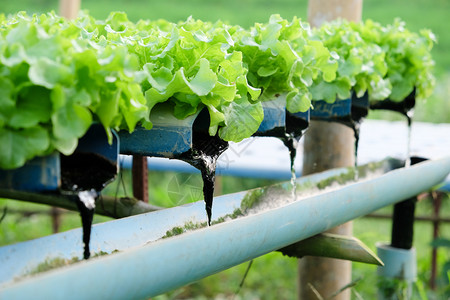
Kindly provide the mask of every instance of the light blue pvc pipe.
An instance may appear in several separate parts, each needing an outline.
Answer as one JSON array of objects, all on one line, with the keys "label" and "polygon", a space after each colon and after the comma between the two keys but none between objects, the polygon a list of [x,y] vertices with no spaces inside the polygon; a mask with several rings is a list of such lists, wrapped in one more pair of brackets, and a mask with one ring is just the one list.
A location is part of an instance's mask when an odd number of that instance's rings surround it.
[{"label": "light blue pvc pipe", "polygon": [[417,279],[416,252],[415,248],[407,249],[402,249],[393,247],[387,244],[377,243],[377,253],[380,258],[384,262],[385,266],[379,266],[377,270],[378,275],[388,278],[393,278],[406,281],[413,282]]},{"label": "light blue pvc pipe", "polygon": [[398,299],[398,292],[407,297],[404,299],[412,299],[413,284],[417,278],[417,271],[416,252],[415,248],[407,249],[403,249],[392,247],[387,244],[377,243],[377,254],[384,263],[385,265],[377,268],[377,273],[380,279],[387,281],[388,283],[381,281],[378,287],[378,293],[377,298],[380,300],[393,300]]},{"label": "light blue pvc pipe", "polygon": [[[203,200],[181,206],[94,225],[92,229],[90,247],[92,256],[100,251],[110,253],[116,250],[121,251],[134,247],[140,246],[150,241],[156,241],[165,235],[167,231],[176,226],[183,226],[188,222],[199,223],[207,221]],[[0,247],[0,288],[15,278],[19,278],[37,268],[39,264],[56,259],[68,259],[77,258],[82,259],[83,255],[82,232],[80,228],[16,244]],[[213,221],[228,214],[232,214],[236,208],[239,208],[246,191],[214,198]],[[347,168],[335,169],[299,178],[297,182],[301,184],[308,182],[307,186],[313,187],[321,180],[349,172]],[[392,168],[388,166],[382,165],[387,170]]]},{"label": "light blue pvc pipe", "polygon": [[143,299],[163,293],[301,240],[353,219],[367,214],[375,210],[413,196],[441,182],[450,171],[450,158],[421,163],[406,169],[396,170],[376,178],[352,184],[333,191],[306,198],[269,211],[237,219],[170,238],[156,241],[120,253],[83,262],[62,269],[51,271],[35,277],[5,286],[0,292],[0,299],[19,299],[23,298],[46,299]]}]

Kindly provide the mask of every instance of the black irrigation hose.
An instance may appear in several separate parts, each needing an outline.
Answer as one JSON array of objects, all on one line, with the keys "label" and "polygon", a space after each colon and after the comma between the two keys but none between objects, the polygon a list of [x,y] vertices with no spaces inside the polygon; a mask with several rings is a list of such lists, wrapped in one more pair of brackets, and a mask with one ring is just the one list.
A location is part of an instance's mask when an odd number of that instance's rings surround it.
[{"label": "black irrigation hose", "polygon": [[[391,246],[396,248],[405,249],[411,249],[413,244],[414,228],[415,210],[417,199],[417,197],[412,197],[394,205],[393,216],[392,220],[391,241]],[[411,157],[411,165],[419,163],[426,160],[425,158],[417,157]]]}]

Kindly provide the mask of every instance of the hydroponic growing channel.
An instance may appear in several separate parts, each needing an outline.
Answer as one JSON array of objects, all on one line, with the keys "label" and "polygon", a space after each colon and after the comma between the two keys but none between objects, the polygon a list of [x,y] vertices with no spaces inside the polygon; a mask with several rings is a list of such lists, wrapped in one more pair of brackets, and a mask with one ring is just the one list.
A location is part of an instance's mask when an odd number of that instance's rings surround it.
[{"label": "hydroponic growing channel", "polygon": [[[360,23],[334,22],[314,30],[296,17],[290,22],[274,14],[266,24],[255,24],[250,30],[220,22],[212,23],[191,19],[175,24],[163,20],[130,22],[124,13],[115,12],[105,20],[97,20],[85,13],[70,22],[52,13],[32,16],[22,13],[9,17],[0,16],[0,83],[2,92],[0,110],[0,195],[76,208],[82,213],[84,258],[90,258],[90,230],[96,202],[106,203],[106,199],[100,199],[101,191],[118,173],[118,153],[181,159],[202,171],[207,224],[226,222],[201,231],[225,237],[237,223],[252,230],[271,220],[297,202],[296,198],[304,188],[295,177],[294,159],[298,142],[311,119],[341,122],[352,127],[358,140],[358,125],[366,115],[368,108],[391,108],[406,105],[405,115],[410,109],[410,97],[424,99],[430,94],[433,83],[431,72],[433,63],[429,53],[433,43],[432,33],[424,31],[419,35],[409,32],[400,21],[385,27],[371,21]],[[290,150],[292,177],[291,184],[275,188],[280,199],[293,197],[290,202],[276,205],[265,214],[257,213],[234,220],[230,206],[213,216],[213,197],[216,162],[231,142],[238,142],[252,136],[273,136],[281,139]],[[310,230],[259,248],[218,266],[214,265],[170,283],[142,290],[138,297],[151,296],[303,239],[377,208],[414,195],[442,181],[449,172],[448,161],[442,160],[361,183],[354,183],[357,195],[363,194],[359,186],[380,189],[372,204],[362,210],[359,202],[348,208],[358,210],[344,218],[341,209],[331,216],[328,224],[319,223]],[[423,169],[430,173],[428,181],[405,194],[401,193],[381,202],[381,194],[391,176],[397,183],[410,186],[413,175]],[[0,293],[33,290],[48,278],[63,274],[57,271],[17,283],[9,282]],[[183,210],[183,218],[175,208],[164,234],[195,216]],[[78,272],[92,272],[97,264],[96,260],[66,269],[68,278]],[[128,215],[158,208],[130,201]],[[38,186],[23,183],[23,179],[31,174],[45,178]],[[229,197],[242,201],[265,191],[260,190]],[[176,243],[186,238],[178,237],[154,245]],[[16,274],[21,276],[30,271],[31,262]],[[345,186],[335,191],[345,197],[350,194]],[[94,246],[96,253],[118,250]],[[9,261],[12,247],[2,250]],[[76,243],[61,251],[76,248],[82,248]],[[111,222],[105,228],[109,230],[118,223]],[[142,251],[151,247],[139,243]],[[263,243],[255,238],[253,247]],[[33,200],[32,194],[39,194],[39,200]],[[162,250],[155,250],[159,258]],[[205,247],[215,244],[211,240]],[[439,170],[431,171],[438,164]]]}]

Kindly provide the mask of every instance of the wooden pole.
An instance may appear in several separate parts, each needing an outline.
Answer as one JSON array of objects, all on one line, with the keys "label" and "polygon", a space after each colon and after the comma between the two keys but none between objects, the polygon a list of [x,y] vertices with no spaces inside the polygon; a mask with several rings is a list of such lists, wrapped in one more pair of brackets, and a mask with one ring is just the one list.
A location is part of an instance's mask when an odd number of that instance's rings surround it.
[{"label": "wooden pole", "polygon": [[[303,175],[307,175],[333,168],[353,166],[355,162],[354,135],[353,130],[343,125],[330,122],[312,121],[305,135],[304,146]],[[316,257],[306,257],[299,260],[299,299],[306,300],[317,300],[315,292],[319,293],[325,300],[351,282],[351,262],[335,259]],[[313,27],[320,26],[323,22],[341,18],[353,21],[360,21],[362,13],[362,0],[309,0],[308,9],[308,20]],[[349,222],[327,232],[342,235],[352,235],[353,224]],[[349,300],[351,295],[350,290],[346,289],[332,299],[337,300]]]},{"label": "wooden pole", "polygon": [[50,209],[50,213],[52,221],[52,231],[53,233],[57,233],[60,231],[61,219],[61,209],[57,207],[53,207]]},{"label": "wooden pole", "polygon": [[59,8],[59,12],[61,16],[66,18],[69,19],[75,19],[77,16],[80,9],[81,1],[82,0],[60,0]]},{"label": "wooden pole", "polygon": [[323,22],[330,21],[334,20],[339,18],[344,19],[351,21],[357,22],[361,21],[362,15],[362,0],[309,0],[308,7],[308,22],[314,27],[320,26]]},{"label": "wooden pole", "polygon": [[133,155],[132,170],[132,174],[133,196],[142,201],[147,203],[149,202],[148,185],[148,170],[147,157],[140,155]]}]

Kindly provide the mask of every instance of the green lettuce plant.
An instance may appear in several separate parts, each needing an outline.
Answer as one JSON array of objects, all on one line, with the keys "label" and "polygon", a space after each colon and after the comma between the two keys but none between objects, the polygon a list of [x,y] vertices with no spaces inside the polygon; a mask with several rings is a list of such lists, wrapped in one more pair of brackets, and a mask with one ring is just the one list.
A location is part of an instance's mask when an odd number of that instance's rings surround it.
[{"label": "green lettuce plant", "polygon": [[422,30],[418,33],[412,32],[407,29],[405,23],[399,19],[395,19],[394,23],[383,28],[373,22],[368,24],[380,30],[380,45],[385,53],[385,57],[387,66],[387,73],[385,77],[392,84],[392,90],[389,99],[393,101],[401,101],[415,90],[415,95],[417,100],[426,100],[431,94],[435,84],[435,79],[433,74],[434,64],[431,54],[431,49],[436,42],[436,38],[430,30]]},{"label": "green lettuce plant", "polygon": [[320,78],[316,79],[311,89],[313,99],[331,101],[336,98],[348,98],[353,90],[360,98],[367,90],[370,100],[380,100],[389,99],[393,101],[402,101],[415,90],[417,99],[425,99],[431,95],[435,81],[432,73],[434,62],[430,52],[435,41],[434,35],[428,30],[421,30],[419,34],[411,32],[405,28],[405,23],[397,19],[393,24],[385,26],[371,20],[357,23],[341,20],[325,23],[319,28],[313,30],[314,36],[321,41],[331,51],[336,53],[339,65],[336,78],[333,82],[326,82]]},{"label": "green lettuce plant", "polygon": [[236,27],[232,36],[235,43],[234,49],[242,52],[245,65],[248,69],[248,79],[251,85],[262,89],[261,100],[272,100],[276,96],[283,93],[287,93],[286,108],[292,113],[310,109],[312,96],[309,89],[315,78],[327,82],[335,80],[337,65],[327,48],[325,48],[321,41],[311,39],[311,32],[308,24],[295,17],[290,22],[277,15],[272,15],[268,23],[263,24],[257,23],[249,30]]},{"label": "green lettuce plant", "polygon": [[352,91],[356,92],[357,96],[362,97],[367,90],[370,98],[383,99],[390,95],[391,87],[389,80],[384,79],[387,72],[387,65],[385,61],[385,54],[382,48],[377,43],[377,32],[373,32],[368,29],[365,23],[354,23],[343,20],[338,20],[329,23],[325,23],[320,27],[313,30],[315,38],[323,42],[326,47],[335,54],[338,62],[338,66],[336,79],[330,83],[320,79],[315,80],[311,90],[314,100],[324,100],[328,102],[333,102],[336,98],[345,99],[350,97]]},{"label": "green lettuce plant", "polygon": [[393,25],[384,27],[375,22],[355,23],[340,21],[325,24],[312,32],[308,25],[296,17],[290,22],[274,14],[266,24],[256,24],[248,30],[220,22],[205,22],[191,18],[176,24],[164,20],[131,22],[124,13],[113,13],[105,20],[97,20],[83,12],[75,21],[64,20],[53,13],[29,16],[23,12],[9,17],[0,14],[0,169],[10,169],[20,167],[29,159],[56,151],[69,155],[93,122],[101,123],[110,139],[112,129],[133,131],[137,124],[151,130],[150,114],[155,106],[164,102],[170,103],[177,118],[183,119],[207,108],[210,118],[209,135],[217,135],[224,140],[237,142],[255,133],[264,117],[261,101],[271,100],[282,94],[286,94],[286,108],[293,113],[310,109],[312,99],[333,102],[338,98],[348,98],[353,90],[361,97],[366,91],[372,100],[390,99],[394,101],[401,101],[414,90],[418,99],[429,97],[434,83],[432,72],[434,63],[429,53],[435,40],[431,32],[424,30],[418,34],[407,31],[403,22],[396,20]]},{"label": "green lettuce plant", "polygon": [[[247,79],[247,70],[243,65],[241,53],[232,49],[233,42],[226,26],[220,22],[214,24],[190,18],[184,22],[174,24],[163,21],[152,22],[148,21],[141,21],[134,25],[128,21],[123,13],[112,13],[99,30],[99,23],[94,24],[97,35],[92,35],[93,39],[127,46],[129,51],[139,57],[142,80],[141,84],[149,112],[159,103],[166,102],[172,103],[174,116],[182,120],[204,108],[208,110],[210,117],[209,135],[217,134],[224,140],[237,142],[252,135],[258,128],[263,118],[263,109],[259,100],[260,90],[249,85]],[[152,124],[148,121],[141,123],[150,130]]]},{"label": "green lettuce plant", "polygon": [[111,129],[125,128],[132,131],[138,122],[148,119],[147,107],[135,75],[138,70],[138,58],[121,45],[101,45],[81,38],[81,29],[70,22],[51,13],[38,16],[28,16],[24,12],[8,18],[3,18],[0,29],[0,168],[7,169],[20,167],[31,158],[57,151],[67,155],[73,152],[80,138],[95,120],[100,122],[111,139]]}]

